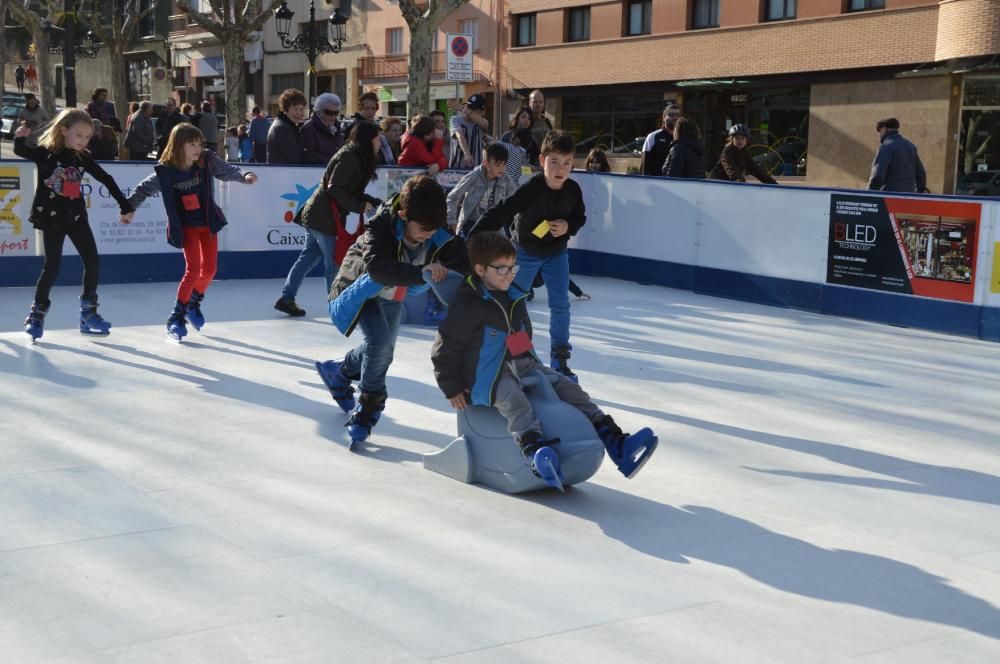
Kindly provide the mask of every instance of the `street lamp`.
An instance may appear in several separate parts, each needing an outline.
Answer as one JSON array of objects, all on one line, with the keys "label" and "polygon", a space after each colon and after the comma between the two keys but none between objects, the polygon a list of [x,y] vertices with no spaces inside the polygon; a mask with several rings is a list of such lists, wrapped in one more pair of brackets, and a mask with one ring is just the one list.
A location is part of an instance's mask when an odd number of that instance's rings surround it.
[{"label": "street lamp", "polygon": [[346,25],[349,19],[336,8],[328,21],[328,28],[326,36],[316,30],[315,0],[309,0],[309,21],[304,31],[293,38],[290,37],[291,24],[295,13],[288,8],[287,0],[283,0],[281,4],[274,12],[276,32],[284,49],[304,52],[309,62],[309,83],[308,90],[310,101],[315,95],[315,60],[321,53],[339,53],[346,38]]},{"label": "street lamp", "polygon": [[62,43],[50,44],[49,49],[50,53],[63,55],[63,68],[65,87],[66,108],[75,108],[77,103],[77,92],[75,74],[75,63],[77,57],[97,58],[98,50],[103,46],[93,31],[88,31],[85,36],[88,44],[79,43],[77,39],[77,17],[74,5],[74,0],[64,0],[64,27],[59,28],[47,20],[43,23],[43,30],[51,35],[62,31]]}]

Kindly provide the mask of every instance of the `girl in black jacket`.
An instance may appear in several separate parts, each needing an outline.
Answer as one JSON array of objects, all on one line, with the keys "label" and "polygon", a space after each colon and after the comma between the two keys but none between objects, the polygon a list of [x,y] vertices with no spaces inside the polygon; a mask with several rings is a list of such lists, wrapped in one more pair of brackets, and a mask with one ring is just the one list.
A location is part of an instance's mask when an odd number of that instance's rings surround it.
[{"label": "girl in black jacket", "polygon": [[27,138],[32,132],[23,122],[16,133],[14,150],[17,155],[37,165],[37,186],[29,220],[42,234],[45,258],[36,288],[33,305],[25,323],[25,332],[35,341],[42,336],[45,316],[50,308],[49,293],[59,273],[64,241],[68,237],[76,248],[83,263],[83,292],[81,296],[80,333],[107,336],[112,326],[97,313],[97,287],[99,275],[99,262],[96,242],[88,221],[86,201],[81,194],[81,184],[85,171],[104,186],[119,205],[123,216],[133,209],[113,179],[91,157],[86,148],[94,132],[94,124],[86,111],[65,108],[55,119],[33,148],[27,145]]},{"label": "girl in black jacket", "polygon": [[663,175],[670,177],[696,179],[705,179],[706,166],[704,148],[700,139],[700,130],[695,122],[687,118],[680,118],[675,126],[674,133],[674,140],[669,151],[663,170]]}]

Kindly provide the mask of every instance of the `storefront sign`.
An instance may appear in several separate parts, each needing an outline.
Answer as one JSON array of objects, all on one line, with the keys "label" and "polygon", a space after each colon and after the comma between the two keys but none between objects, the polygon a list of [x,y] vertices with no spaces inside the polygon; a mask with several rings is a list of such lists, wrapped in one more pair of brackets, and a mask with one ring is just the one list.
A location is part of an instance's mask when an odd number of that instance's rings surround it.
[{"label": "storefront sign", "polygon": [[472,35],[453,34],[449,33],[447,37],[447,56],[446,81],[462,81],[471,82],[473,78],[473,64]]},{"label": "storefront sign", "polygon": [[981,204],[949,201],[831,194],[828,250],[827,283],[973,303]]}]

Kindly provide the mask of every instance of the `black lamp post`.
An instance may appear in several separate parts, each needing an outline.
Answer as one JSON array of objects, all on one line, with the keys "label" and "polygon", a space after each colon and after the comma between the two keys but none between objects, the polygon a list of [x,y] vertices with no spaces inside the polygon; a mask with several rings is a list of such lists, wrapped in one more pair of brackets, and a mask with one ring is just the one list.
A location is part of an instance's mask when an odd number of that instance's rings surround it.
[{"label": "black lamp post", "polygon": [[349,19],[336,8],[328,21],[328,28],[326,36],[316,29],[316,21],[314,0],[310,0],[309,9],[309,22],[304,32],[290,39],[290,30],[294,12],[288,8],[286,0],[274,11],[277,36],[285,49],[303,52],[307,57],[309,64],[309,79],[308,92],[310,103],[315,94],[315,60],[321,53],[339,53],[346,38],[346,25]]},{"label": "black lamp post", "polygon": [[55,42],[50,44],[49,49],[50,54],[63,54],[63,68],[66,108],[75,108],[77,104],[77,92],[75,74],[75,63],[77,57],[97,58],[98,50],[103,46],[93,31],[87,31],[86,36],[87,44],[78,43],[77,36],[77,18],[73,0],[64,0],[63,27],[59,28],[47,21],[43,25],[43,29],[51,35],[62,32],[62,43]]}]

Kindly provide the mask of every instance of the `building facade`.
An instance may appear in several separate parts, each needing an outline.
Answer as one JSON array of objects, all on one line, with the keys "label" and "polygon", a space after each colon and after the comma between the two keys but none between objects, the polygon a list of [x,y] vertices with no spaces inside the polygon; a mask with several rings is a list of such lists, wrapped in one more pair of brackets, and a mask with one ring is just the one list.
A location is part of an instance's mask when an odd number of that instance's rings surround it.
[{"label": "building facade", "polygon": [[641,137],[659,126],[663,104],[675,100],[703,131],[710,160],[721,151],[729,127],[736,122],[750,125],[756,157],[776,174],[823,186],[864,187],[878,142],[873,126],[879,118],[898,117],[904,134],[917,144],[928,170],[930,190],[950,193],[968,173],[1000,168],[1000,0],[507,0],[505,67],[524,89],[546,89],[548,108],[563,127],[575,133],[583,149],[602,143],[617,156],[635,155]]}]

